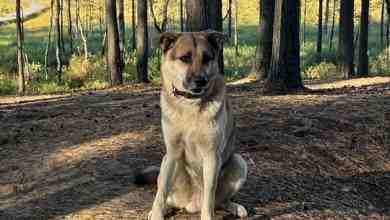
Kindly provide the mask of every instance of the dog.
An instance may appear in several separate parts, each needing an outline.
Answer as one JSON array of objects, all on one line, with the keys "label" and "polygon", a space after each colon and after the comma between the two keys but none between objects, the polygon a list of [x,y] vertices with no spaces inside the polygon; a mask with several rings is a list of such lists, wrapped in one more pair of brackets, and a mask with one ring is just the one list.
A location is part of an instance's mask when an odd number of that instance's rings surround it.
[{"label": "dog", "polygon": [[160,37],[160,43],[163,59],[161,66],[161,76],[162,86],[160,99],[161,105],[161,117],[163,136],[166,149],[166,153],[162,161],[157,181],[158,189],[150,212],[148,216],[149,220],[162,220],[170,208],[184,209],[190,213],[200,212],[202,220],[210,220],[214,218],[216,208],[223,209],[238,217],[246,217],[248,213],[244,206],[231,201],[231,199],[242,187],[247,177],[247,165],[244,159],[236,153],[235,136],[235,125],[230,104],[226,96],[224,79],[219,69],[218,58],[222,50],[225,35],[215,31],[204,31],[200,32],[172,33],[163,33]]}]

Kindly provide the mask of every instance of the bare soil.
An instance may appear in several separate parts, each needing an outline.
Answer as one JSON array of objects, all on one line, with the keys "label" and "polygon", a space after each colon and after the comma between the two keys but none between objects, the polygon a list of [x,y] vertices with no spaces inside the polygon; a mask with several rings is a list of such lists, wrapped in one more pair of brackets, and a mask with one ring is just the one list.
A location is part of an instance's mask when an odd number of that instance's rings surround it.
[{"label": "bare soil", "polygon": [[[318,85],[318,88],[290,95],[274,96],[264,96],[259,93],[261,89],[257,83],[231,84],[227,90],[232,100],[237,124],[239,152],[245,157],[249,166],[249,178],[243,190],[235,197],[235,201],[242,203],[251,211],[250,219],[390,219],[390,83],[380,81],[356,86],[346,81],[343,87],[325,88],[311,81],[309,86]],[[159,165],[164,151],[161,134],[160,121],[159,88],[145,85],[130,85],[108,90],[39,97],[0,97],[0,220],[17,219],[144,219],[151,205],[156,188],[152,186],[137,186],[133,184],[134,173],[150,165]],[[198,215],[189,215],[181,211],[171,214],[171,219],[199,219]],[[234,219],[226,213],[218,212],[218,219]]]}]

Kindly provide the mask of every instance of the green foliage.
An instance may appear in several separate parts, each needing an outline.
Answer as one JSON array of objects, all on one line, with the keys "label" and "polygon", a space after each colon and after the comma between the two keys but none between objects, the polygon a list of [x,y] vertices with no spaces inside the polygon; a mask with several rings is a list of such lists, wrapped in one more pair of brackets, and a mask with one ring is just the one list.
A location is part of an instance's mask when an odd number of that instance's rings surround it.
[{"label": "green foliage", "polygon": [[15,80],[3,79],[0,78],[0,94],[8,95],[12,94],[16,94],[17,89],[17,85]]},{"label": "green foliage", "polygon": [[373,75],[389,75],[390,63],[390,48],[386,48],[374,58],[370,60],[369,65],[370,63],[370,74]]},{"label": "green foliage", "polygon": [[69,61],[69,65],[64,73],[64,78],[69,81],[68,86],[71,88],[79,88],[84,86],[85,82],[98,80],[99,81],[103,81],[107,79],[106,66],[105,61],[102,57],[92,56],[87,60],[82,56],[73,55]]},{"label": "green foliage", "polygon": [[330,79],[341,78],[342,76],[338,73],[336,65],[332,63],[324,62],[319,63],[321,64],[310,66],[303,74],[303,78],[306,79]]},{"label": "green foliage", "polygon": [[248,74],[252,66],[255,52],[255,47],[250,45],[242,44],[243,45],[239,45],[238,56],[236,56],[235,46],[229,46],[225,48],[224,49],[225,75],[228,81],[231,81],[236,79],[241,78]]}]

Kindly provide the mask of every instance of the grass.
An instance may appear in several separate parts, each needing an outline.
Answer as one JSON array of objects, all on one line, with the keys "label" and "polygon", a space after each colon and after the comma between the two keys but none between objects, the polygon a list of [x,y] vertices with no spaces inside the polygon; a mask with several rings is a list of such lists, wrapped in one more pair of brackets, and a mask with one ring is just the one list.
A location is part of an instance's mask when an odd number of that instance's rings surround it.
[{"label": "grass", "polygon": [[[239,79],[250,73],[256,46],[256,29],[258,22],[258,6],[257,1],[239,1],[238,15],[239,47],[239,56],[235,56],[235,51],[231,41],[226,45],[224,52],[226,77],[228,81]],[[34,63],[35,69],[32,74],[36,80],[32,85],[44,82],[43,77],[44,54],[47,38],[49,19],[49,10],[41,15],[25,22],[25,47],[30,63]],[[316,60],[315,46],[317,29],[316,25],[317,1],[309,0],[307,11],[306,41],[301,50],[301,68],[304,77],[309,74],[305,72],[314,70],[323,75],[318,78],[324,78],[330,74],[328,70],[333,68],[324,69]],[[96,1],[92,11],[91,20],[95,27],[88,35],[89,51],[94,58],[90,62],[95,66],[100,65],[99,70],[90,69],[92,74],[98,72],[106,77],[99,77],[99,81],[108,83],[108,74],[105,73],[104,58],[100,56],[101,50],[102,35],[100,23],[104,24],[104,1]],[[387,57],[379,43],[379,32],[380,0],[372,0],[371,4],[372,8],[371,15],[373,22],[370,26],[369,53],[372,74],[382,74],[388,71]],[[0,28],[0,70],[0,75],[5,76],[14,74],[17,68],[15,60],[16,52],[15,25],[11,24]],[[135,80],[135,59],[130,47],[132,30],[127,27],[126,32],[128,37],[126,40],[128,51],[124,76],[127,81]],[[158,52],[150,57],[149,67],[151,80],[159,81],[159,70],[160,56]],[[329,42],[325,37],[323,47],[323,61],[328,64],[335,64],[337,60],[335,50],[329,50]],[[178,0],[171,0],[169,18],[174,22],[178,17]],[[49,59],[50,72],[48,76],[54,79],[55,74],[54,70],[55,64],[54,50],[51,49]],[[125,6],[126,10],[125,17],[128,27],[131,22],[131,8],[130,1],[125,0]],[[82,48],[78,39],[75,43],[76,55],[82,56]],[[161,1],[155,1],[155,11],[158,15],[161,10]],[[69,66],[72,55],[68,52],[65,55],[65,64]],[[68,90],[69,82],[62,82],[64,86],[58,85],[60,90]],[[360,13],[360,1],[356,1],[356,16]],[[85,10],[81,10],[81,15],[84,20],[89,20]],[[178,31],[178,25],[172,25],[168,27],[170,31]],[[156,39],[158,34],[151,28],[151,38]],[[153,40],[152,48],[158,48],[157,41]],[[227,1],[224,1],[224,16],[227,10]],[[88,3],[82,2],[82,7],[88,10]],[[40,3],[49,4],[49,0],[39,0]],[[337,38],[334,38],[333,48],[337,47]],[[31,86],[49,88],[55,84],[51,82],[50,86]],[[64,70],[72,69],[71,65]],[[65,31],[67,22],[65,17]],[[227,19],[223,25],[227,26]],[[68,44],[64,43],[68,51]],[[90,80],[88,84],[94,84]],[[10,82],[3,82],[4,85]],[[358,18],[355,23],[358,24]],[[65,43],[67,38],[65,34]]]}]

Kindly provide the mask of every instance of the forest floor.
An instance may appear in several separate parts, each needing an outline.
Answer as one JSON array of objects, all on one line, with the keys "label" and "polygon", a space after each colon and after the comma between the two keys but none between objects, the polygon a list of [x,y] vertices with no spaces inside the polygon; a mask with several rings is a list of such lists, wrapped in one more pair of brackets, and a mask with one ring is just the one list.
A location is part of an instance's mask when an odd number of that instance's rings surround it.
[{"label": "forest floor", "polygon": [[[251,219],[390,219],[390,78],[368,78],[341,82],[342,86],[331,87],[339,82],[306,82],[313,90],[290,95],[272,96],[259,95],[260,86],[252,82],[230,85],[227,90],[232,100],[237,126],[239,151],[247,161],[249,166],[248,181],[234,200],[243,204],[251,211]],[[132,184],[135,171],[150,165],[159,165],[163,154],[160,122],[159,88],[145,85],[128,85],[112,89],[60,95],[24,97],[0,97],[0,220],[24,219],[28,220],[41,219],[144,219],[151,206],[156,186],[137,186]],[[171,219],[199,219],[198,215],[191,215],[178,211]],[[232,219],[226,213],[218,212],[218,219]]]}]

